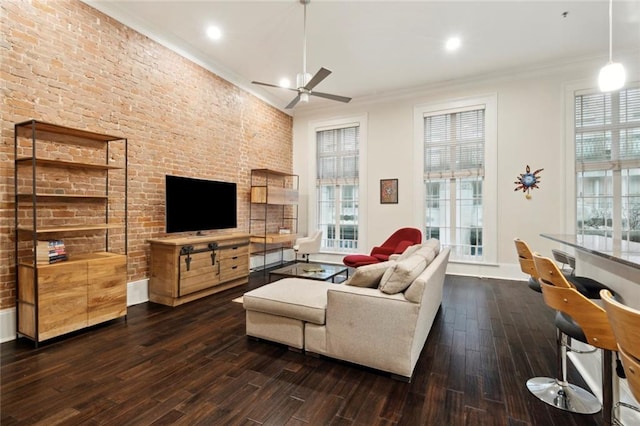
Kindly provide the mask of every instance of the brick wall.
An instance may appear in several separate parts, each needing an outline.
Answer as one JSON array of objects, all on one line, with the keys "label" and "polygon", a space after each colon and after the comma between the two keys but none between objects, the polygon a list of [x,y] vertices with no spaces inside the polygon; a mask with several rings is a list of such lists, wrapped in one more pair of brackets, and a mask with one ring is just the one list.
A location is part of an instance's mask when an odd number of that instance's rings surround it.
[{"label": "brick wall", "polygon": [[164,235],[164,174],[172,174],[234,182],[238,184],[238,232],[248,232],[250,169],[267,168],[283,171],[292,170],[292,118],[210,72],[77,0],[2,1],[0,23],[2,30],[0,72],[2,88],[0,169],[0,257],[0,308],[13,307],[15,298],[13,194],[13,124],[33,118],[57,124],[126,137],[129,144],[129,241],[128,280],[132,281],[147,277],[149,249],[146,240]]}]

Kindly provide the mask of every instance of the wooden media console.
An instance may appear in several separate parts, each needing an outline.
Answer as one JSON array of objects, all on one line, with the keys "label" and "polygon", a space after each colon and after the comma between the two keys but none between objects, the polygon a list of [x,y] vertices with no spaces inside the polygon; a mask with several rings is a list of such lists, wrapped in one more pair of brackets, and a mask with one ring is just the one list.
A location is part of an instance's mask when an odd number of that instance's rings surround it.
[{"label": "wooden media console", "polygon": [[151,245],[151,274],[149,286],[149,301],[170,306],[175,306],[231,288],[248,283],[249,269],[249,234],[232,234],[230,235],[180,237],[172,237],[148,240]]}]

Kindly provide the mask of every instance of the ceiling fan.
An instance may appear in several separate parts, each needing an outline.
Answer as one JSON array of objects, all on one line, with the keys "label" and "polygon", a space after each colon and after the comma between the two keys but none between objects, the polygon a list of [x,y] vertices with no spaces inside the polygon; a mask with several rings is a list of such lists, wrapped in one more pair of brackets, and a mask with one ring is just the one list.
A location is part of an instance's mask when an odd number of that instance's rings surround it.
[{"label": "ceiling fan", "polygon": [[331,74],[331,71],[323,67],[312,77],[306,70],[306,9],[311,0],[299,0],[304,7],[304,27],[303,50],[303,68],[302,73],[297,74],[296,83],[296,88],[284,87],[284,86],[256,81],[252,81],[253,84],[279,88],[298,92],[297,96],[284,108],[291,109],[300,101],[305,102],[309,102],[309,96],[315,96],[341,102],[348,103],[352,98],[337,95],[319,92],[313,90],[318,84]]}]

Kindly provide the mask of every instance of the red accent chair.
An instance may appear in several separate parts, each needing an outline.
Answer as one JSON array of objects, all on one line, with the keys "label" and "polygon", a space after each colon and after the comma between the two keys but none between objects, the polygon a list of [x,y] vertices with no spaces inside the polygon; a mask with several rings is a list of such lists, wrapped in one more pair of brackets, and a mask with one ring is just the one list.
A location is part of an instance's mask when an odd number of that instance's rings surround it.
[{"label": "red accent chair", "polygon": [[410,228],[401,228],[396,231],[380,246],[374,247],[369,255],[361,254],[354,254],[343,257],[343,263],[347,266],[356,268],[365,265],[387,261],[392,254],[401,254],[408,247],[422,242],[422,234],[420,230],[416,228]]}]

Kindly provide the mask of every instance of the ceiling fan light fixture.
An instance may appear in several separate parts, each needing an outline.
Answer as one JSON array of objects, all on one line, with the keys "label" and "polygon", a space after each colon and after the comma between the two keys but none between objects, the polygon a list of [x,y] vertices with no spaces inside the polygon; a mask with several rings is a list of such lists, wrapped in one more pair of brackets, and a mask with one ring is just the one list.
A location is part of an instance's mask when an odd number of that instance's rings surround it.
[{"label": "ceiling fan light fixture", "polygon": [[306,103],[309,102],[309,94],[307,93],[301,93],[300,96],[300,102]]},{"label": "ceiling fan light fixture", "polygon": [[614,63],[612,59],[612,12],[613,0],[609,0],[609,61],[600,71],[598,79],[598,83],[599,87],[602,92],[609,92],[617,90],[624,86],[626,78],[626,73],[621,63]]}]

